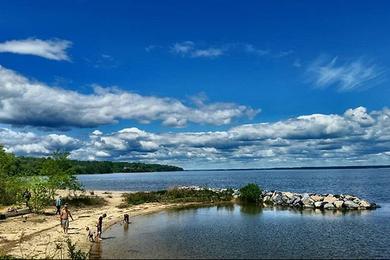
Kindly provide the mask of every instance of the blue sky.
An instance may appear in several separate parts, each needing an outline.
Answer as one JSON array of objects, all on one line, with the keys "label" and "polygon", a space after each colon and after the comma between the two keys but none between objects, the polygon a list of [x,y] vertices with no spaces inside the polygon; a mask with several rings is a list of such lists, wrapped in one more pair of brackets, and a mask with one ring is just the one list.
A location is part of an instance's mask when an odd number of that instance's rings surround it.
[{"label": "blue sky", "polygon": [[390,4],[386,1],[325,1],[134,1],[69,1],[61,3],[50,1],[1,1],[0,6],[0,140],[7,150],[22,155],[45,156],[57,148],[70,151],[73,159],[120,160],[172,163],[188,168],[266,167],[285,166],[387,164],[390,157],[390,135],[388,71],[390,64]]}]

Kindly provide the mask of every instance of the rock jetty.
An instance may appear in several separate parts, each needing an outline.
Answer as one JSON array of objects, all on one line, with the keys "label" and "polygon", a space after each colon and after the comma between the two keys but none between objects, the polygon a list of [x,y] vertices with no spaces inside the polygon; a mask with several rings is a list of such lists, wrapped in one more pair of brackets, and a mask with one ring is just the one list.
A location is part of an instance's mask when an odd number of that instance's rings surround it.
[{"label": "rock jetty", "polygon": [[368,201],[357,197],[352,195],[342,194],[328,194],[306,193],[278,192],[280,191],[263,191],[260,197],[260,201],[266,206],[283,206],[307,209],[339,210],[359,210],[374,209],[380,206],[376,204]]},{"label": "rock jetty", "polygon": [[[258,201],[264,205],[262,206],[276,206],[291,207],[301,209],[310,209],[333,210],[367,210],[381,207],[375,203],[374,203],[352,195],[344,194],[329,194],[307,193],[279,192],[281,191],[262,191]],[[229,189],[209,188],[194,186],[180,186],[179,189],[203,190],[206,189],[215,192],[225,192]],[[232,194],[234,198],[238,199],[240,195],[240,191],[237,189],[233,189]]]}]

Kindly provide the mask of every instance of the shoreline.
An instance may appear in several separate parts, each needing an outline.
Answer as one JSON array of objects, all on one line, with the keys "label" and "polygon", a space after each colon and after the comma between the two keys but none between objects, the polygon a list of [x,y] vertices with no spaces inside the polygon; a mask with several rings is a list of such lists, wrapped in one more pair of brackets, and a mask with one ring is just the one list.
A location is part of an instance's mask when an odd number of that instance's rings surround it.
[{"label": "shoreline", "polygon": [[[203,206],[235,203],[239,195],[239,190],[232,190],[232,201],[182,202],[153,202],[136,205],[123,205],[123,194],[133,192],[129,191],[118,191],[88,190],[84,192],[77,192],[76,195],[85,195],[104,199],[104,205],[82,206],[77,207],[69,201],[69,208],[74,219],[70,223],[69,234],[64,234],[60,226],[59,216],[54,214],[55,210],[54,206],[46,208],[44,212],[39,214],[30,213],[22,216],[13,217],[0,221],[0,255],[7,255],[19,258],[49,258],[62,259],[67,257],[67,247],[66,242],[69,238],[77,249],[83,252],[93,253],[93,248],[98,242],[90,242],[87,237],[86,227],[89,227],[92,231],[96,231],[96,224],[99,217],[106,212],[107,216],[103,222],[103,232],[122,221],[124,214],[128,214],[130,218],[151,214],[168,209]],[[258,201],[262,207],[269,207],[276,208],[280,206],[298,210],[306,210],[310,209],[322,212],[344,211],[357,212],[367,209],[375,209],[377,205],[350,195],[341,195],[306,193],[302,194],[289,192],[267,191],[262,191]],[[196,186],[183,186],[179,189],[199,191],[204,189]],[[65,198],[71,193],[63,190],[56,193]],[[219,193],[226,191],[226,189],[209,189],[214,192]]]},{"label": "shoreline", "polygon": [[[122,194],[129,192],[107,191],[95,191],[93,195],[104,198],[107,202],[104,206],[89,206],[75,207],[68,205],[75,221],[70,221],[69,234],[64,234],[61,228],[58,215],[54,215],[55,210],[54,206],[46,209],[43,214],[30,213],[22,216],[13,217],[0,221],[0,255],[7,255],[19,258],[51,258],[60,259],[67,258],[67,252],[66,241],[69,237],[72,242],[76,244],[77,250],[90,253],[92,248],[95,243],[88,241],[86,227],[96,231],[96,222],[99,216],[106,212],[107,217],[104,221],[103,226],[103,239],[104,237],[104,231],[121,222],[125,213],[129,214],[131,220],[133,217],[155,213],[166,209],[194,205],[201,205],[205,203],[149,203],[121,208],[117,208],[122,202]],[[67,192],[59,191],[58,194],[66,196]]]}]

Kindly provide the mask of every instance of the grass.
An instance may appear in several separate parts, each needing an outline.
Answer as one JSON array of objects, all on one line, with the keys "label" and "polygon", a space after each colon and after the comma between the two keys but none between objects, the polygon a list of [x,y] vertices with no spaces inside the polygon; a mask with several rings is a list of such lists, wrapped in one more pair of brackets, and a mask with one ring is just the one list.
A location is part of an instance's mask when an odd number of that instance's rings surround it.
[{"label": "grass", "polygon": [[71,197],[67,197],[63,199],[64,203],[68,203],[70,205],[78,207],[87,206],[102,206],[106,204],[106,200],[104,198],[96,196],[91,196],[81,195],[79,196]]},{"label": "grass", "polygon": [[137,205],[145,203],[157,202],[164,203],[194,202],[216,202],[231,201],[233,198],[233,190],[229,189],[225,191],[219,192],[214,191],[207,189],[196,190],[192,189],[185,189],[173,188],[173,189],[157,191],[145,192],[128,193],[123,195],[125,203],[129,205]]}]

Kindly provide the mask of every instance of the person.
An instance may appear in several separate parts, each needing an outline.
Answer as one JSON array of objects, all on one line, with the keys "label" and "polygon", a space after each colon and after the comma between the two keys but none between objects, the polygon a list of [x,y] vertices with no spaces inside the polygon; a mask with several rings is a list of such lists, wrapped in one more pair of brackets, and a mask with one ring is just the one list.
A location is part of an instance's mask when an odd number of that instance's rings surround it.
[{"label": "person", "polygon": [[130,223],[129,219],[129,215],[128,214],[124,214],[124,218],[123,221],[125,224],[129,224]]},{"label": "person", "polygon": [[61,214],[62,198],[60,195],[56,200],[55,202],[56,210],[56,215],[59,214],[59,215]]},{"label": "person", "polygon": [[60,215],[61,223],[62,226],[65,234],[68,234],[69,224],[69,218],[71,218],[73,222],[73,218],[71,214],[71,213],[68,208],[68,204],[66,202],[62,210]]},{"label": "person", "polygon": [[100,241],[101,239],[102,232],[103,220],[107,215],[104,212],[104,214],[98,218],[97,227],[97,236],[99,239]]},{"label": "person", "polygon": [[26,207],[30,208],[29,205],[29,201],[31,197],[31,194],[29,190],[27,189],[26,189],[23,194],[23,197],[25,201],[26,205]]},{"label": "person", "polygon": [[88,232],[87,237],[90,242],[95,242],[95,233],[88,227],[86,227],[86,229]]}]

